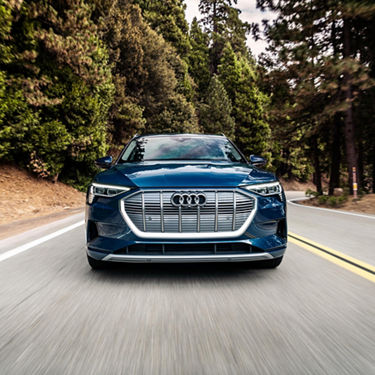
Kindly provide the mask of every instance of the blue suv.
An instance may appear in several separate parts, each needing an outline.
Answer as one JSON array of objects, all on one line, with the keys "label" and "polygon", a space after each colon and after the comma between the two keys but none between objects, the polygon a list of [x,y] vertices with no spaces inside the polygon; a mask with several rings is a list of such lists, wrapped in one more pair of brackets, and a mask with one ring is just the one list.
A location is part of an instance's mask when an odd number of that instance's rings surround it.
[{"label": "blue suv", "polygon": [[88,262],[93,269],[101,268],[108,262],[255,262],[262,267],[275,268],[280,264],[287,244],[286,205],[284,192],[280,184],[272,173],[259,169],[266,162],[263,158],[252,155],[249,162],[226,136],[179,134],[175,135],[159,135],[137,136],[131,140],[113,164],[111,156],[96,160],[96,165],[107,170],[97,174],[87,192],[86,219]]}]

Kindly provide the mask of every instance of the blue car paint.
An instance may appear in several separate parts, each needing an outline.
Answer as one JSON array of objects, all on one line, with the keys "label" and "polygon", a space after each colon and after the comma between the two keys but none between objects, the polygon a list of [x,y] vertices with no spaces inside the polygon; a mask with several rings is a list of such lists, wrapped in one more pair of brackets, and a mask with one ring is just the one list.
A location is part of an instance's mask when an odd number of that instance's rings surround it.
[{"label": "blue car paint", "polygon": [[[86,206],[86,221],[100,224],[103,234],[92,239],[87,238],[88,253],[91,257],[99,260],[110,254],[133,244],[158,243],[184,243],[195,244],[205,242],[217,243],[234,242],[247,243],[276,257],[283,255],[287,244],[286,233],[286,208],[284,192],[282,201],[278,196],[264,197],[253,193],[257,200],[257,211],[251,223],[243,235],[237,238],[232,238],[206,241],[190,239],[182,240],[158,240],[152,241],[139,238],[129,229],[120,212],[119,203],[121,199],[139,189],[146,190],[152,188],[239,188],[243,185],[249,185],[277,181],[276,177],[272,173],[261,170],[245,163],[236,163],[204,161],[194,162],[170,162],[164,161],[152,162],[145,162],[116,164],[107,170],[100,173],[95,177],[94,182],[112,185],[119,185],[131,187],[131,191],[119,195],[113,198],[96,197],[93,203]],[[277,233],[278,223],[283,220],[285,221],[285,227],[282,235]]]},{"label": "blue car paint", "polygon": [[144,188],[187,187],[236,187],[240,185],[253,184],[276,181],[275,176],[271,173],[263,171],[242,163],[214,162],[196,162],[192,163],[184,162],[162,162],[146,162],[118,164],[106,171],[100,173],[95,177],[94,182]]}]

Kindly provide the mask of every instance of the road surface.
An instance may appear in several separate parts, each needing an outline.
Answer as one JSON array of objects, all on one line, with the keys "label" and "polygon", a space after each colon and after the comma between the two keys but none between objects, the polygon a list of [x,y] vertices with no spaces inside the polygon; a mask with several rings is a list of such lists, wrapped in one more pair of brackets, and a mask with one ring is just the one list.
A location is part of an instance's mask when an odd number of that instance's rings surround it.
[{"label": "road surface", "polygon": [[[277,270],[247,269],[239,264],[193,265],[125,265],[101,272],[91,272],[85,258],[84,236],[81,213],[0,242],[0,374],[193,374],[367,374],[375,374],[375,246],[375,217],[350,215],[288,204],[289,231],[292,236],[284,261]],[[299,197],[299,193],[290,193],[287,198]]]}]

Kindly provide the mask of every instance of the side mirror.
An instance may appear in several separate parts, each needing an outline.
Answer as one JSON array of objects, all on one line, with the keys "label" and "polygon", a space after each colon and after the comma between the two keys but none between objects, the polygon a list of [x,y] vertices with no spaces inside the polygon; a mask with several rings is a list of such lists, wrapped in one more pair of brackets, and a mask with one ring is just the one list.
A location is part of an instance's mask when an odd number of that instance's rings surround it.
[{"label": "side mirror", "polygon": [[110,156],[106,156],[101,158],[100,158],[95,161],[95,165],[100,168],[105,169],[109,169],[111,167],[112,163],[112,157]]},{"label": "side mirror", "polygon": [[266,163],[267,162],[266,159],[260,156],[254,155],[250,155],[250,163],[255,166],[258,167],[264,166]]}]

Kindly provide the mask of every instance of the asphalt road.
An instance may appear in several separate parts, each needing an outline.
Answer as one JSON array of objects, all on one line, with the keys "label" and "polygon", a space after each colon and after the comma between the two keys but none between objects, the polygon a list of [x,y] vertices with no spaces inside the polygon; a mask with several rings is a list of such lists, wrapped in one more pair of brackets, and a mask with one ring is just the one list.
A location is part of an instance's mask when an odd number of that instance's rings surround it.
[{"label": "asphalt road", "polygon": [[[294,242],[290,243],[283,262],[277,270],[247,269],[239,264],[193,265],[125,265],[101,272],[91,272],[85,258],[83,225],[77,227],[32,247],[28,244],[46,235],[81,221],[83,216],[79,214],[0,242],[0,374],[256,374],[375,374],[375,285],[373,281],[342,267],[339,263],[323,257]],[[307,208],[288,204],[289,231],[293,233],[375,266],[375,219]],[[295,192],[288,197],[299,196]]]}]

